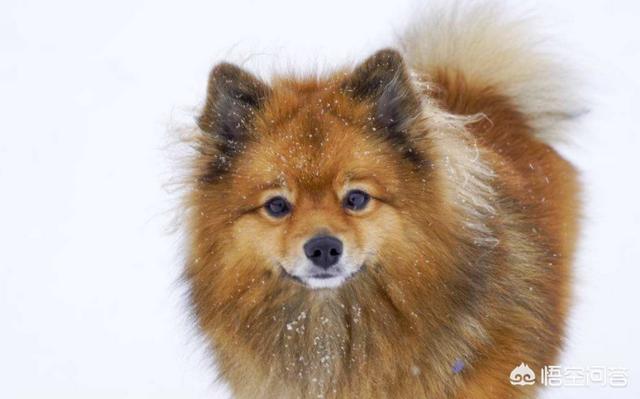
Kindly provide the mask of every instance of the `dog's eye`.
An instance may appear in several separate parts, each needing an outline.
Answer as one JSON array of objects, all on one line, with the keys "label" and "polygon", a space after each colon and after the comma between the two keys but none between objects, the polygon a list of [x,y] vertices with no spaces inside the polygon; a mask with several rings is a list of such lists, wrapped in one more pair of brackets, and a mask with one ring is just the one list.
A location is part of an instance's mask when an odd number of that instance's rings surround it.
[{"label": "dog's eye", "polygon": [[291,211],[291,207],[289,202],[283,197],[278,196],[272,198],[266,202],[265,207],[266,211],[272,216],[278,218],[286,216]]},{"label": "dog's eye", "polygon": [[350,210],[355,211],[363,210],[369,202],[370,198],[369,194],[361,190],[350,190],[346,195],[343,201],[343,207]]}]

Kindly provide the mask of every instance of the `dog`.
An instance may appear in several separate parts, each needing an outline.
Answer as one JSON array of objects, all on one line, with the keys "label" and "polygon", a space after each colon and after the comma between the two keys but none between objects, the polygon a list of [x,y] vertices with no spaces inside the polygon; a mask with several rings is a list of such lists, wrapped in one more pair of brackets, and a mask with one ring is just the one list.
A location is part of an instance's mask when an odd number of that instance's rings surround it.
[{"label": "dog", "polygon": [[432,12],[410,26],[394,48],[381,49],[356,67],[304,78],[276,76],[267,83],[236,65],[220,62],[210,73],[206,102],[198,119],[190,165],[190,183],[185,198],[187,245],[185,276],[194,317],[216,360],[220,376],[237,398],[535,398],[539,385],[512,384],[509,373],[524,362],[533,371],[554,363],[561,349],[571,298],[571,266],[579,228],[580,190],[576,169],[550,146],[568,130],[575,111],[564,66],[537,48],[523,24],[502,19],[491,7],[474,6],[466,10]]}]

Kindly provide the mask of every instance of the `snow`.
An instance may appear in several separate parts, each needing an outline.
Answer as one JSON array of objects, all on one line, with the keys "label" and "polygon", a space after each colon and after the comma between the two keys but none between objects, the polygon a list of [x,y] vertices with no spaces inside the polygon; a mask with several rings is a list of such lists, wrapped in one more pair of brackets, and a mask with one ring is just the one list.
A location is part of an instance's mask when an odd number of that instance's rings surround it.
[{"label": "snow", "polygon": [[[229,398],[228,389],[213,381],[209,361],[184,310],[183,290],[177,280],[180,272],[179,235],[169,233],[173,203],[164,184],[172,174],[167,157],[168,126],[189,122],[193,107],[202,103],[207,75],[214,63],[223,59],[241,63],[267,77],[269,70],[322,71],[345,62],[354,62],[390,43],[412,9],[412,1],[327,1],[303,5],[295,1],[205,3],[193,1],[167,3],[140,0],[100,2],[62,1],[57,2],[4,0],[0,8],[0,108],[3,112],[0,139],[0,243],[0,397],[140,397]],[[584,234],[576,267],[576,303],[562,366],[630,368],[628,388],[566,388],[549,390],[545,398],[640,398],[639,370],[634,364],[640,357],[640,320],[637,316],[640,274],[640,203],[637,113],[640,102],[640,28],[637,22],[640,6],[636,1],[542,1],[531,3],[549,27],[548,36],[561,38],[566,44],[563,52],[582,66],[591,111],[576,128],[573,139],[560,150],[581,168],[586,198]]]}]

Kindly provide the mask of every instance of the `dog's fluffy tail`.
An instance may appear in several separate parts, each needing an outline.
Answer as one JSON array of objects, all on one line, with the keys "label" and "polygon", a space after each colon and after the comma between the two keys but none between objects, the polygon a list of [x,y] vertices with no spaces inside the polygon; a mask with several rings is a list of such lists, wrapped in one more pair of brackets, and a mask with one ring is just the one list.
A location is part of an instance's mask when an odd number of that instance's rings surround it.
[{"label": "dog's fluffy tail", "polygon": [[408,63],[421,80],[435,83],[437,95],[449,112],[457,114],[469,114],[482,113],[491,119],[491,114],[508,103],[511,109],[519,112],[537,137],[548,142],[560,137],[563,122],[582,113],[574,100],[571,75],[557,58],[542,50],[542,44],[530,34],[530,21],[523,19],[509,19],[495,4],[459,2],[455,6],[435,7],[423,13],[409,28],[401,38],[400,44]]}]

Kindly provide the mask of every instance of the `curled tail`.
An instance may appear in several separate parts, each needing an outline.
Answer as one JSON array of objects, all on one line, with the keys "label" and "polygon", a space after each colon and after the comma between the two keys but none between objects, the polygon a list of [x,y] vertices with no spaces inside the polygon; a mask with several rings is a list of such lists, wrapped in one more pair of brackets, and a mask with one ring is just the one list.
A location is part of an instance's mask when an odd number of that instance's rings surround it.
[{"label": "curled tail", "polygon": [[574,100],[571,76],[559,60],[541,49],[540,42],[530,32],[529,21],[522,19],[509,20],[495,4],[461,3],[452,6],[435,8],[426,12],[412,24],[401,38],[400,45],[411,68],[424,80],[435,83],[438,88],[437,97],[448,111],[457,114],[470,114],[483,113],[491,119],[492,112],[519,112],[535,136],[546,142],[554,141],[562,132],[563,122],[574,117],[582,112]]}]

